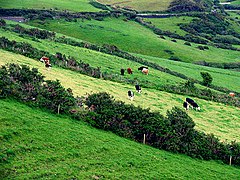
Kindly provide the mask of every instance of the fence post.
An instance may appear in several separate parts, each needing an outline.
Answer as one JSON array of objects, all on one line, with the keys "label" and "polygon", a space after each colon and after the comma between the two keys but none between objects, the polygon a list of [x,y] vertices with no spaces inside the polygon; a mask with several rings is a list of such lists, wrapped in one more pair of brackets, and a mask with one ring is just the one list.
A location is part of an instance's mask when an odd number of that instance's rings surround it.
[{"label": "fence post", "polygon": [[60,111],[60,103],[58,106],[58,115]]},{"label": "fence post", "polygon": [[146,142],[146,135],[144,134],[143,140],[143,144],[147,143]]},{"label": "fence post", "polygon": [[230,155],[229,164],[231,167],[232,161],[232,156]]}]

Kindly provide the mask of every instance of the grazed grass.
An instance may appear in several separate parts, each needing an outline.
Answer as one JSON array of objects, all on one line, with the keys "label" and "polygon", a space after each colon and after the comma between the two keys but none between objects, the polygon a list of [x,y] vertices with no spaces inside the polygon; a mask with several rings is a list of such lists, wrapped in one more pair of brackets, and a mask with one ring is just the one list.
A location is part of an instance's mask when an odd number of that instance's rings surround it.
[{"label": "grazed grass", "polygon": [[[75,47],[59,43],[48,41],[35,42],[30,39],[20,37],[8,32],[2,32],[2,35],[9,38],[9,39],[14,40],[20,42],[26,42],[31,44],[35,47],[42,50],[55,54],[56,52],[60,52],[69,56],[74,56],[77,60],[81,60],[84,62],[89,64],[94,67],[101,67],[102,72],[112,73],[120,79],[124,79],[120,75],[120,69],[122,68],[126,69],[130,66],[133,70],[133,75],[128,75],[126,72],[124,77],[133,80],[145,80],[146,75],[142,74],[141,72],[137,70],[141,64],[126,60],[126,59],[115,57],[117,56],[112,56],[95,51],[90,50],[83,48]],[[151,69],[147,80],[152,83],[150,84],[155,87],[159,87],[163,85],[172,84],[177,84],[186,81],[182,79],[157,70]]]},{"label": "grazed grass", "polygon": [[179,24],[186,24],[190,23],[192,19],[195,19],[192,17],[185,16],[181,16],[179,17],[161,18],[145,18],[144,21],[149,22],[150,22],[158,28],[165,31],[168,31],[179,34],[179,35],[183,36],[187,34],[185,31],[180,29],[178,25]]},{"label": "grazed grass", "polygon": [[38,23],[38,21],[32,21],[28,24],[35,26],[64,34],[73,37],[93,43],[102,45],[105,44],[113,44],[121,49],[129,52],[152,56],[154,56],[168,59],[171,55],[165,52],[165,50],[170,50],[175,53],[173,55],[179,57],[182,61],[187,62],[205,61],[210,62],[240,62],[239,52],[230,50],[222,49],[217,48],[209,46],[209,50],[202,51],[195,47],[199,46],[192,43],[192,47],[184,45],[184,41],[180,40],[177,40],[177,43],[171,41],[171,39],[167,38],[165,40],[160,38],[150,30],[133,21],[125,21],[121,18],[105,18],[104,21],[91,20],[87,20],[75,22],[68,22],[62,19],[56,20],[47,20],[44,25]]},{"label": "grazed grass", "polygon": [[98,0],[98,2],[102,2],[100,3],[111,5],[116,7],[116,6],[129,8],[132,9],[139,11],[163,11],[167,10],[169,5],[172,0],[137,0],[125,0],[127,1],[121,0]]},{"label": "grazed grass", "polygon": [[98,178],[103,179],[183,179],[240,179],[240,169],[225,165],[212,161],[204,161],[181,155],[174,154],[163,151],[119,137],[111,133],[92,128],[81,122],[64,117],[55,115],[36,109],[31,108],[18,102],[6,99],[0,99],[0,137],[1,147],[0,152],[2,156],[8,154],[7,162],[1,162],[0,171],[0,179],[94,179]]},{"label": "grazed grass", "polygon": [[46,9],[65,10],[79,12],[83,12],[81,11],[88,12],[97,12],[100,10],[96,8],[89,4],[90,1],[88,0],[73,0],[69,1],[65,0],[50,0],[52,1],[46,0],[37,0],[39,1],[31,0],[14,0],[8,1],[4,0],[0,0],[0,7],[2,8],[9,9],[13,8],[18,9]]},{"label": "grazed grass", "polygon": [[223,69],[208,67],[191,64],[182,62],[171,61],[169,60],[148,56],[139,55],[135,54],[135,55],[140,57],[147,61],[156,63],[162,66],[174,71],[179,72],[189,77],[202,81],[202,76],[201,78],[200,72],[209,72],[213,78],[213,80],[212,84],[223,87],[228,88],[228,89],[240,92],[240,80],[239,82],[240,76],[240,72],[237,72]]},{"label": "grazed grass", "polygon": [[[165,116],[167,110],[171,109],[173,106],[182,107],[182,104],[186,96],[168,93],[148,88],[143,88],[143,93],[139,94],[135,93],[135,100],[131,102],[128,100],[127,93],[128,89],[134,90],[134,87],[130,85],[119,83],[98,79],[91,78],[69,70],[65,70],[60,68],[54,67],[49,71],[45,69],[43,64],[34,60],[27,58],[23,56],[19,55],[0,50],[1,60],[0,65],[7,63],[13,63],[26,64],[37,68],[45,75],[47,79],[59,79],[65,88],[69,88],[68,87],[72,88],[75,96],[79,95],[79,96],[87,94],[85,93],[98,92],[107,92],[114,96],[117,100],[121,100],[127,103],[131,103],[137,106],[140,106],[144,108],[149,108],[154,111],[158,111]],[[192,117],[196,124],[196,128],[207,133],[212,133],[218,137],[222,140],[226,140],[230,141],[236,139],[234,140],[240,141],[240,134],[237,133],[240,127],[240,123],[239,108],[225,105],[219,103],[211,102],[203,100],[196,98],[194,98],[201,107],[201,111],[198,112],[191,110],[187,113]]]}]

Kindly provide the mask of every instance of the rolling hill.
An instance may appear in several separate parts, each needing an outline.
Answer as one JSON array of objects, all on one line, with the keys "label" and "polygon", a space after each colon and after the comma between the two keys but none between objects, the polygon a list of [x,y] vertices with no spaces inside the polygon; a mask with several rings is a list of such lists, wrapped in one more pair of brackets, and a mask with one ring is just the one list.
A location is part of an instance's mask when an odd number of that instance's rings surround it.
[{"label": "rolling hill", "polygon": [[[184,0],[148,1],[141,0],[126,1],[84,0],[38,1],[28,0],[19,2],[15,0],[11,1],[0,0],[0,14],[8,13],[10,17],[15,15],[26,19],[25,23],[0,20],[0,46],[0,66],[9,63],[15,63],[36,68],[49,80],[59,80],[66,89],[71,87],[74,97],[100,92],[107,92],[116,99],[145,109],[149,108],[151,112],[158,112],[164,116],[168,110],[175,106],[181,108],[186,97],[192,97],[201,107],[201,111],[196,111],[191,109],[186,112],[196,124],[195,128],[199,131],[216,136],[222,142],[240,142],[240,120],[239,109],[240,77],[239,68],[240,58],[239,54],[240,42],[239,13],[232,11],[225,12],[218,2],[209,0],[193,1]],[[127,139],[121,138],[112,133],[94,128],[81,120],[72,119],[66,115],[56,115],[45,109],[38,109],[19,102],[15,99],[0,99],[0,179],[240,179],[239,167],[224,165],[222,161],[205,161],[178,154],[174,154],[147,146]],[[55,63],[50,70],[45,68],[37,55],[19,55],[26,53],[20,46],[25,46],[54,57],[59,53],[70,59],[75,59],[77,63],[84,62],[86,66],[100,69],[102,74],[107,76],[94,78],[93,75],[80,74],[73,66],[65,66]],[[194,86],[200,90],[207,89],[206,92],[216,93],[221,97],[228,97],[219,103],[214,100],[213,96],[208,99],[195,94],[188,95],[184,92],[171,91],[165,87],[181,87],[189,82],[191,78],[197,81]],[[158,18],[141,18],[137,15],[137,11],[152,13],[168,13],[167,9],[173,13],[170,17]],[[200,72],[209,72],[213,78],[212,86],[208,87],[202,85]],[[135,93],[134,101],[129,100],[127,94],[128,89],[135,91],[135,83],[141,84],[143,90],[141,94]],[[198,62],[214,63],[227,66],[216,68],[193,64]],[[148,77],[137,70],[140,66],[148,64],[150,72]],[[133,74],[120,75],[120,68],[132,68]],[[105,47],[115,48],[122,56],[114,54],[116,52],[103,52]],[[52,31],[54,35],[45,39],[39,37],[35,34],[39,33],[43,36],[50,32],[41,30]],[[200,7],[199,12],[179,13],[183,10]],[[4,44],[9,40],[14,43],[13,47],[4,48]],[[227,96],[232,90],[237,95],[231,99]],[[228,100],[236,100],[234,106],[230,105]],[[111,5],[112,9],[104,6],[98,3]],[[31,29],[31,36],[26,32]],[[199,44],[200,40],[208,43]],[[88,48],[91,44],[95,49]],[[140,57],[141,61],[135,59]],[[237,4],[238,0],[232,3]]]},{"label": "rolling hill", "polygon": [[165,178],[178,179],[236,179],[240,178],[240,169],[226,165],[222,165],[216,162],[198,160],[190,158],[186,156],[174,154],[152,148],[117,136],[111,133],[92,128],[83,123],[63,116],[51,114],[48,112],[32,108],[12,100],[0,99],[0,114],[4,114],[0,119],[0,132],[1,148],[0,155],[3,159],[0,163],[0,179],[63,179],[67,178],[76,179],[161,179]]}]

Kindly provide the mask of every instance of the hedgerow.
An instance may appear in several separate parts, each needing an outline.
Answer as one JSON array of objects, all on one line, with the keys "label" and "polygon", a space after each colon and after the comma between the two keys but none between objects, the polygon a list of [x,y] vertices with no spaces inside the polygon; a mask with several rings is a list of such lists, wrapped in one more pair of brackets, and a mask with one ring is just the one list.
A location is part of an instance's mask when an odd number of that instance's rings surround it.
[{"label": "hedgerow", "polygon": [[157,112],[151,112],[150,109],[144,109],[132,105],[128,105],[121,101],[115,101],[113,97],[106,93],[91,94],[83,101],[92,111],[78,111],[77,103],[77,99],[73,97],[71,89],[66,89],[62,87],[59,81],[53,81],[45,80],[35,67],[31,69],[24,65],[20,66],[15,64],[8,64],[0,67],[0,95],[2,98],[11,97],[21,101],[25,102],[29,105],[47,109],[57,113],[64,113],[69,114],[69,111],[73,113],[72,117],[83,120],[98,128],[114,132],[118,135],[138,142],[142,142],[145,135],[145,143],[151,146],[173,152],[182,153],[192,157],[208,160],[220,160],[227,164],[230,156],[232,156],[232,164],[236,165],[240,165],[240,145],[234,141],[230,144],[224,143],[212,135],[208,135],[199,132],[194,129],[195,124],[191,118],[187,115],[185,111],[175,107],[168,111],[166,117]]},{"label": "hedgerow", "polygon": [[70,90],[64,89],[58,80],[56,81],[44,80],[44,76],[35,68],[30,69],[28,66],[24,65],[20,66],[16,64],[8,64],[0,67],[0,97],[11,97],[28,103],[34,106],[44,108],[56,112],[67,113],[74,105],[75,107],[76,102]]},{"label": "hedgerow", "polygon": [[128,105],[121,101],[115,101],[114,98],[107,93],[102,92],[97,94],[92,94],[88,96],[85,103],[89,107],[94,106],[92,114],[85,115],[88,117],[85,120],[95,127],[113,132],[123,137],[132,139],[138,142],[143,142],[144,134],[145,136],[146,144],[157,148],[166,150],[177,153],[182,153],[192,157],[207,160],[220,160],[225,163],[229,163],[229,157],[232,156],[233,160],[231,164],[240,165],[240,144],[233,142],[229,143],[222,142],[212,134],[207,135],[194,129],[195,125],[194,121],[188,116],[186,112],[174,106],[171,110],[167,111],[166,118],[157,112],[151,112],[150,109],[143,109],[140,107],[136,107],[132,105]]}]

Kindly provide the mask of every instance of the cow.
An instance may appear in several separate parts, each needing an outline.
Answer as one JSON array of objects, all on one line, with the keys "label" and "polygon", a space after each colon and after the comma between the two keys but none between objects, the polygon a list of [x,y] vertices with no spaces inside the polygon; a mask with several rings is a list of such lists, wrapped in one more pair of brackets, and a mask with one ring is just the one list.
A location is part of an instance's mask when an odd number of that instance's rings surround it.
[{"label": "cow", "polygon": [[194,101],[191,105],[193,106],[193,109],[201,111],[200,110],[200,109],[199,105],[195,102]]},{"label": "cow", "polygon": [[120,70],[122,76],[124,76],[124,74],[125,70],[123,69]]},{"label": "cow", "polygon": [[186,102],[190,104],[194,103],[194,100],[190,98],[186,98]]},{"label": "cow", "polygon": [[149,71],[148,69],[144,68],[143,67],[142,73],[148,75]]},{"label": "cow", "polygon": [[230,91],[229,96],[234,97],[235,95],[235,93],[231,92]]},{"label": "cow", "polygon": [[48,58],[44,56],[40,59],[40,61],[46,63],[44,62],[49,61],[49,58]]},{"label": "cow", "polygon": [[132,69],[131,68],[127,68],[127,70],[128,74],[132,74]]},{"label": "cow", "polygon": [[187,111],[189,109],[189,105],[188,102],[185,101],[183,104],[183,106]]},{"label": "cow", "polygon": [[145,69],[148,69],[148,67],[144,66],[142,66],[137,69],[142,71],[145,67]]},{"label": "cow", "polygon": [[133,100],[134,96],[134,95],[133,91],[129,90],[128,92],[128,96],[131,101]]},{"label": "cow", "polygon": [[141,89],[140,85],[136,84],[135,87],[137,92],[140,93],[141,93]]}]

